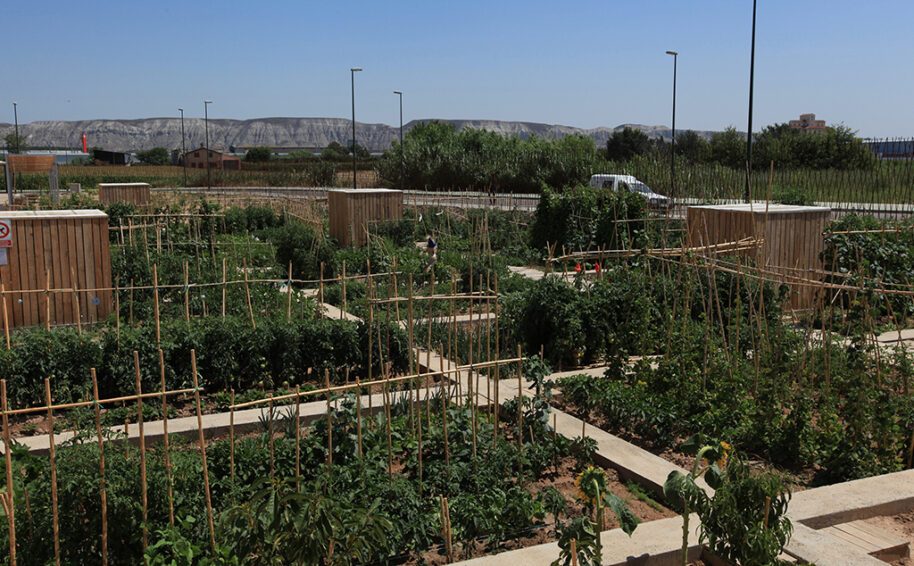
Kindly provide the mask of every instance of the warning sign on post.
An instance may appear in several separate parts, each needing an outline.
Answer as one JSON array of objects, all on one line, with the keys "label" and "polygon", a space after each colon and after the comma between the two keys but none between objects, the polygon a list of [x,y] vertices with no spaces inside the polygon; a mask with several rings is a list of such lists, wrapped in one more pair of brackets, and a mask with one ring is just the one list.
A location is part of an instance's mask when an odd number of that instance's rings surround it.
[{"label": "warning sign on post", "polygon": [[0,219],[0,248],[7,247],[12,247],[12,225],[10,220],[6,219]]}]

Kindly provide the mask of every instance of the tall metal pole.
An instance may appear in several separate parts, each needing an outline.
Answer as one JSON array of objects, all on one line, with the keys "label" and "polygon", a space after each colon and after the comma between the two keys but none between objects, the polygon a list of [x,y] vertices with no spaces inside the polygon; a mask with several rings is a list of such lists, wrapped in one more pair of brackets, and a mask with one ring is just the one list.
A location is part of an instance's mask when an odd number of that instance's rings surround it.
[{"label": "tall metal pole", "polygon": [[187,188],[187,180],[186,151],[185,137],[184,114],[184,108],[179,108],[181,115],[182,144],[182,157],[184,180],[184,187]]},{"label": "tall metal pole", "polygon": [[20,154],[20,142],[18,126],[18,120],[17,103],[13,101],[14,113],[15,130],[16,146],[16,154]]},{"label": "tall metal pole", "polygon": [[399,97],[400,122],[399,125],[399,141],[401,178],[400,181],[400,187],[401,191],[404,190],[405,185],[404,168],[404,159],[403,136],[403,95],[402,91],[394,91]]},{"label": "tall metal pole", "polygon": [[747,170],[745,188],[745,198],[746,202],[750,202],[751,198],[750,191],[750,180],[752,168],[752,128],[753,106],[754,76],[755,43],[756,27],[756,0],[753,0],[752,30],[751,47],[750,77],[747,140]]},{"label": "tall metal pole", "polygon": [[355,131],[356,127],[355,118],[354,80],[354,73],[363,70],[360,68],[355,68],[351,68],[351,75],[352,121],[352,132],[351,149],[353,157],[353,189],[357,189],[357,168],[356,145],[356,135]]},{"label": "tall metal pole", "polygon": [[208,104],[213,102],[209,100],[204,100],[205,116],[205,139],[206,147],[205,151],[206,155],[207,180],[208,184],[207,186],[208,190],[211,190],[211,178],[210,155],[210,145],[208,135]]},{"label": "tall metal pole", "polygon": [[676,106],[676,92],[677,72],[678,52],[674,51],[666,51],[666,53],[674,57],[673,95],[672,102],[672,125],[671,148],[671,198],[675,199],[677,195],[675,189],[675,136],[676,130],[675,126]]}]

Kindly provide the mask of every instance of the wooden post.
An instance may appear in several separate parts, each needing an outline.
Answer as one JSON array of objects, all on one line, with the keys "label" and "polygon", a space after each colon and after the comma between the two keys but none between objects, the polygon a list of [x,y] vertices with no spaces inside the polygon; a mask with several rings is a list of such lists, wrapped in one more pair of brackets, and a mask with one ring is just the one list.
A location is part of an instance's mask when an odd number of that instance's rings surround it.
[{"label": "wooden post", "polygon": [[158,352],[160,371],[161,393],[162,402],[163,424],[164,456],[166,472],[167,486],[167,495],[169,511],[169,523],[170,527],[174,528],[174,510],[173,487],[173,480],[171,472],[168,427],[168,408],[166,390],[164,357],[161,347]]},{"label": "wooden post", "polygon": [[193,377],[194,394],[198,427],[198,434],[203,470],[205,494],[207,509],[207,515],[211,547],[212,552],[215,553],[215,535],[213,517],[213,512],[208,471],[204,433],[202,425],[202,411],[199,390],[195,349],[191,349],[191,366]]},{"label": "wooden post", "polygon": [[97,435],[100,457],[100,483],[101,505],[101,519],[102,523],[101,540],[102,547],[101,551],[102,557],[102,565],[106,566],[108,562],[107,551],[108,536],[107,529],[107,497],[105,483],[105,473],[104,442],[101,425],[99,397],[96,369],[91,367],[91,376],[93,388],[94,402],[94,411]]},{"label": "wooden post", "polygon": [[55,454],[54,421],[50,384],[49,379],[45,377],[45,398],[48,409],[47,419],[49,435],[49,456],[52,506],[52,528],[54,543],[55,565],[60,566],[58,499],[56,465]]},{"label": "wooden post", "polygon": [[[144,553],[148,543],[148,529],[146,525],[148,518],[148,504],[145,443],[141,378],[138,351],[133,350],[137,399],[138,423],[140,450],[140,470],[141,482],[142,520],[143,547]],[[125,439],[125,444],[129,445],[129,437]]]},{"label": "wooden post", "polygon": [[157,273],[157,264],[153,263],[153,287],[154,309],[156,340],[157,344],[161,344],[160,333],[159,297]]}]

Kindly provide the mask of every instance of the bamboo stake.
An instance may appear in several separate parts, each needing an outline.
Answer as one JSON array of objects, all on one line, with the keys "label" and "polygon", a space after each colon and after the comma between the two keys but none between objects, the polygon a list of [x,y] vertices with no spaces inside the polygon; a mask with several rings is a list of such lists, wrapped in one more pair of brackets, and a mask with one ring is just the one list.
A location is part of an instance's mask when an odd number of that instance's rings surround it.
[{"label": "bamboo stake", "polygon": [[288,270],[287,296],[287,310],[286,314],[287,318],[287,322],[291,320],[291,310],[292,288],[292,263],[290,259]]},{"label": "bamboo stake", "polygon": [[[295,425],[296,455],[296,480],[300,479],[300,439],[301,435],[300,433],[301,429],[300,422],[300,407],[301,403],[300,392],[300,386],[296,384],[296,402]],[[300,489],[300,484],[297,484],[297,489]]]},{"label": "bamboo stake", "polygon": [[134,281],[131,277],[130,282],[129,304],[128,302],[129,310],[129,323],[131,327],[134,325],[134,292],[135,288]]},{"label": "bamboo stake", "polygon": [[120,301],[119,274],[115,278],[115,294],[114,298],[115,302],[116,328],[116,337],[117,349],[120,350]]},{"label": "bamboo stake", "polygon": [[232,388],[230,395],[231,395],[230,418],[230,474],[232,489],[232,498],[233,504],[235,499],[234,495],[235,481],[235,465],[234,458],[235,442],[234,419],[234,408],[235,392]]},{"label": "bamboo stake", "polygon": [[159,300],[157,270],[157,264],[153,263],[153,281],[154,313],[155,322],[156,340],[157,344],[161,344],[160,329]]},{"label": "bamboo stake", "polygon": [[248,281],[247,264],[246,258],[243,258],[244,280],[246,300],[252,324],[252,326],[256,331],[256,327],[257,328],[251,301]]},{"label": "bamboo stake", "polygon": [[226,313],[226,291],[227,269],[227,258],[223,256],[222,265],[222,300],[221,315],[224,320]]},{"label": "bamboo stake", "polygon": [[332,431],[331,408],[331,397],[329,383],[330,385],[329,376],[329,369],[325,369],[325,380],[327,391],[326,407],[327,421],[327,436],[328,434],[327,443],[328,448],[327,463],[328,478],[332,468],[332,450],[333,446]]},{"label": "bamboo stake", "polygon": [[45,327],[46,331],[50,331],[50,305],[51,301],[50,294],[50,270],[45,271],[46,276],[45,299]]},{"label": "bamboo stake", "polygon": [[158,350],[160,373],[161,397],[162,401],[164,454],[167,484],[167,495],[169,511],[169,524],[172,529],[174,526],[174,509],[173,486],[173,479],[171,469],[168,427],[168,409],[165,376],[164,354],[160,347]]},{"label": "bamboo stake", "polygon": [[340,277],[341,289],[341,300],[342,308],[340,313],[340,317],[342,320],[347,309],[346,284],[346,263],[344,259],[342,262],[342,268]]},{"label": "bamboo stake", "polygon": [[274,410],[274,403],[271,394],[269,405],[269,410],[268,414],[269,418],[269,436],[270,458],[270,477],[272,481],[275,477],[275,471],[274,434],[274,424],[273,420]]},{"label": "bamboo stake", "polygon": [[[143,411],[142,390],[138,351],[133,350],[136,388],[138,397],[137,402],[139,439],[140,445],[140,468],[141,482],[142,520],[143,547],[144,553],[148,543],[148,527],[147,529],[148,513],[147,474]],[[129,436],[125,442],[125,446],[129,444]]]},{"label": "bamboo stake", "polygon": [[189,302],[189,265],[187,261],[185,261],[183,266],[184,270],[184,307],[185,319],[188,331],[190,327]]},{"label": "bamboo stake", "polygon": [[[363,455],[362,444],[361,403],[361,394],[360,379],[358,375],[356,375],[356,409],[357,431],[357,453],[359,458],[361,459]],[[371,395],[369,387],[369,397]]]},{"label": "bamboo stake", "polygon": [[319,292],[318,290],[319,298],[319,309],[318,307],[319,314],[319,318],[323,318],[324,300],[324,288],[323,284],[324,280],[324,262],[321,262],[320,267],[320,271]]},{"label": "bamboo stake", "polygon": [[200,449],[202,461],[206,504],[207,506],[207,515],[210,538],[211,549],[214,554],[216,547],[212,505],[205,444],[204,431],[202,424],[202,413],[199,390],[195,349],[191,349],[191,362],[193,378],[194,392]]},{"label": "bamboo stake", "polygon": [[7,490],[2,496],[6,502],[5,508],[9,526],[10,561],[11,566],[16,566],[15,508],[11,456],[10,443],[10,432],[8,418],[7,407],[6,379],[0,380],[0,405],[2,405],[2,419]]},{"label": "bamboo stake", "polygon": [[90,369],[93,388],[94,402],[94,411],[100,458],[99,464],[100,474],[101,518],[102,525],[101,538],[102,550],[101,548],[103,566],[106,566],[108,562],[107,549],[108,540],[107,523],[107,496],[105,484],[105,471],[104,442],[101,425],[100,409],[97,377],[95,368]]},{"label": "bamboo stake", "polygon": [[73,283],[73,300],[76,320],[77,324],[78,333],[81,337],[82,333],[81,314],[79,301],[78,296],[78,284],[75,272],[76,270],[71,268],[71,280]]},{"label": "bamboo stake", "polygon": [[11,350],[10,335],[9,320],[8,315],[7,304],[5,296],[5,292],[3,283],[0,283],[0,302],[2,302],[2,312],[6,344],[7,350]]},{"label": "bamboo stake", "polygon": [[[523,471],[522,459],[523,451],[523,403],[522,368],[523,363],[519,360],[517,370],[518,392],[517,396],[518,408],[518,448],[519,452],[518,465],[518,479],[521,480]],[[518,358],[521,358],[521,346],[517,345]]]},{"label": "bamboo stake", "polygon": [[392,441],[391,418],[389,381],[390,366],[388,363],[388,368],[385,375],[387,381],[384,387],[384,395],[386,428],[388,452],[388,470],[389,478],[392,479]]},{"label": "bamboo stake", "polygon": [[48,409],[47,419],[49,435],[49,455],[52,509],[52,528],[54,544],[55,565],[60,566],[59,529],[57,477],[55,451],[54,416],[52,407],[50,383],[48,378],[45,378],[45,398]]}]

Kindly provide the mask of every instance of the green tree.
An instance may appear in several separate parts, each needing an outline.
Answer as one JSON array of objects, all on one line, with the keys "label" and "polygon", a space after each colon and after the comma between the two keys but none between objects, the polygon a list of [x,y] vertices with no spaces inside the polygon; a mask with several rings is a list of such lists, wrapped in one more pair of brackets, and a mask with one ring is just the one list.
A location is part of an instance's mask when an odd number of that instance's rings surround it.
[{"label": "green tree", "polygon": [[349,153],[348,149],[335,141],[333,141],[321,152],[320,157],[323,159],[332,161],[345,159]]},{"label": "green tree", "polygon": [[643,131],[626,127],[620,132],[614,132],[612,136],[607,140],[606,151],[606,158],[611,161],[623,161],[628,160],[635,156],[644,154],[650,151],[651,147],[651,140]]},{"label": "green tree", "polygon": [[745,169],[745,137],[730,126],[724,131],[713,134],[709,143],[710,156],[711,160],[726,166],[738,169]]},{"label": "green tree", "polygon": [[4,136],[6,151],[9,153],[22,153],[28,151],[29,147],[26,142],[25,137],[21,135],[17,135],[14,131]]},{"label": "green tree", "polygon": [[149,150],[139,151],[135,154],[138,160],[143,163],[151,165],[165,165],[170,164],[171,160],[168,150],[163,147],[156,147]]},{"label": "green tree", "polygon": [[685,158],[689,162],[694,163],[702,161],[706,159],[710,152],[709,143],[695,132],[692,130],[687,130],[678,134],[675,141],[675,153]]},{"label": "green tree", "polygon": [[272,152],[270,147],[260,146],[251,148],[246,153],[244,159],[250,162],[264,162],[272,160]]}]

